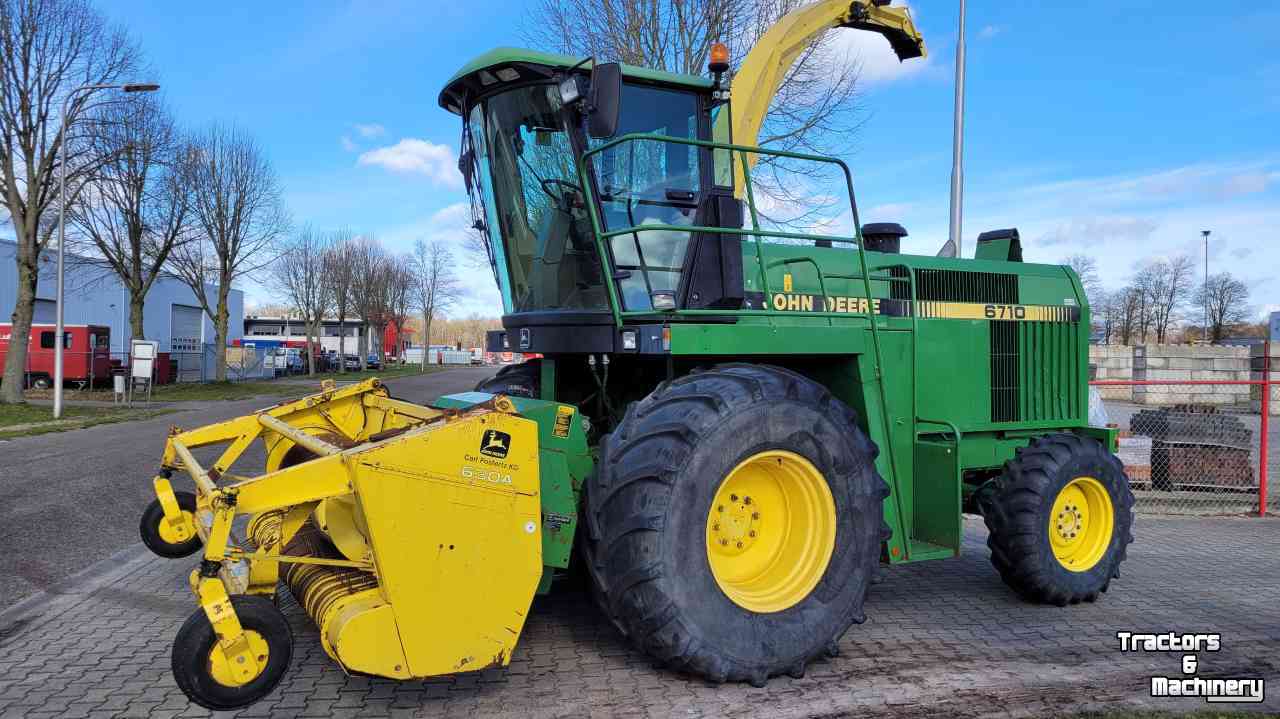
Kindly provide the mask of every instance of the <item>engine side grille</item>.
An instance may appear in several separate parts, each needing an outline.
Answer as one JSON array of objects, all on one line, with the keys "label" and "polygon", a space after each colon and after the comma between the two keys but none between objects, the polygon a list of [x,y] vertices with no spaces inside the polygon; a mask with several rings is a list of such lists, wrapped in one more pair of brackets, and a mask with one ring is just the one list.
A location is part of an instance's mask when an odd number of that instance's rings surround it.
[{"label": "engine side grille", "polygon": [[1012,274],[947,270],[916,269],[917,299],[925,301],[970,302],[1013,304],[1018,303],[1018,277]]},{"label": "engine side grille", "polygon": [[996,422],[1018,422],[1022,416],[1022,405],[1020,399],[1020,332],[1022,323],[996,321],[990,323],[990,353],[991,421]]},{"label": "engine side grille", "polygon": [[1080,366],[1079,329],[1077,323],[1047,322],[1018,322],[1021,367],[1019,372],[1020,386],[1020,412],[1022,421],[1063,420],[1080,416],[1082,412],[1080,385],[1086,369]]}]

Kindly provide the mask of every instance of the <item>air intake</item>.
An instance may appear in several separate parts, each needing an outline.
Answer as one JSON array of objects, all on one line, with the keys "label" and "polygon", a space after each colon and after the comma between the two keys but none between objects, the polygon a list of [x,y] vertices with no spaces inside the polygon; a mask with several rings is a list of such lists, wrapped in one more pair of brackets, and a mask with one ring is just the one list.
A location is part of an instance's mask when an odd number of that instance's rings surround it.
[{"label": "air intake", "polygon": [[1018,275],[998,273],[924,269],[916,269],[917,299],[925,301],[970,302],[1012,304],[1018,303]]}]

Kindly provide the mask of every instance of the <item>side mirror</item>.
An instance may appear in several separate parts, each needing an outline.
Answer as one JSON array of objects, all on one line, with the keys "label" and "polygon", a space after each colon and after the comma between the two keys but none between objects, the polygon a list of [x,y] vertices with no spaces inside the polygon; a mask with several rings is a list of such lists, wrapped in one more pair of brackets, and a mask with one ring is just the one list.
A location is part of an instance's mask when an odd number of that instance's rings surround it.
[{"label": "side mirror", "polygon": [[621,66],[617,63],[606,63],[595,66],[592,73],[590,93],[588,100],[589,109],[588,122],[588,133],[592,139],[604,139],[612,137],[616,132],[619,118],[622,83]]}]

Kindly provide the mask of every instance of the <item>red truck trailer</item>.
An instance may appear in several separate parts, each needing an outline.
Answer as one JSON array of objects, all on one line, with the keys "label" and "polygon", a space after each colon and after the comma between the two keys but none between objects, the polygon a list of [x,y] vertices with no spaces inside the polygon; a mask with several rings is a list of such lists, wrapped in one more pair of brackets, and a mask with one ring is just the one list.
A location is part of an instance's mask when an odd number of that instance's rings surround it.
[{"label": "red truck trailer", "polygon": [[[91,325],[64,325],[64,381],[69,382],[96,383],[110,381],[110,327]],[[52,387],[55,363],[55,324],[37,324],[32,326],[28,346],[26,377],[30,385],[40,388]],[[12,324],[0,324],[0,367],[4,363],[11,342]]]}]

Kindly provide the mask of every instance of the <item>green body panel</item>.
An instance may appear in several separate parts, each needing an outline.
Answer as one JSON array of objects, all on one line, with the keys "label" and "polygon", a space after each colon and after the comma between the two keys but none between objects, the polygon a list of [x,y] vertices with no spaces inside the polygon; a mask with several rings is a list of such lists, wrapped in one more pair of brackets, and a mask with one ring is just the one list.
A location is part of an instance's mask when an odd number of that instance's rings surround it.
[{"label": "green body panel", "polygon": [[[439,100],[441,106],[448,109],[446,94],[455,83],[464,78],[482,70],[494,69],[514,64],[526,64],[565,69],[578,65],[584,58],[513,47],[498,47],[482,54],[462,66],[447,82]],[[712,84],[710,80],[699,76],[674,73],[626,64],[621,64],[623,77],[644,81],[682,86],[700,90],[710,90]],[[581,66],[587,69],[592,68],[592,62],[587,62]]]},{"label": "green body panel", "polygon": [[[578,520],[578,507],[583,482],[595,465],[588,447],[580,415],[575,407],[566,404],[518,397],[510,397],[520,415],[536,422],[538,426],[540,487],[541,491],[543,564],[550,569],[567,569],[571,557]],[[442,396],[432,405],[441,409],[465,409],[491,399],[493,395],[479,391]],[[539,592],[550,588],[548,570]]]},{"label": "green body panel", "polygon": [[[619,421],[626,404],[646,395],[660,382],[713,363],[741,361],[781,365],[812,378],[857,411],[864,431],[880,450],[875,466],[891,487],[883,512],[892,532],[885,546],[886,560],[896,563],[955,556],[961,544],[961,503],[1034,437],[1056,431],[1080,432],[1114,445],[1115,433],[1087,426],[1089,308],[1077,276],[1067,267],[1010,261],[1011,242],[983,242],[975,259],[882,253],[863,249],[850,169],[838,159],[663,135],[630,134],[576,150],[577,180],[595,257],[609,259],[614,238],[634,236],[637,249],[645,232],[741,238],[743,309],[624,309],[618,276],[607,265],[600,274],[614,333],[628,327],[661,325],[662,351],[639,348],[627,355],[615,343],[615,363],[629,361],[632,375],[617,376],[609,388],[601,354],[566,344],[546,355],[541,364],[541,403],[525,405],[541,426],[555,415],[555,400],[582,399],[582,410],[605,431]],[[595,155],[635,150],[626,143],[680,144],[701,157],[726,156],[738,172],[744,183],[734,195],[745,202],[742,228],[660,224],[650,219],[629,227],[607,227],[592,168]],[[854,236],[801,234],[763,227],[756,207],[748,155],[761,155],[822,164],[845,180],[853,222]],[[524,64],[566,69],[578,58],[503,48],[480,56],[457,73],[441,95],[442,105],[483,71]],[[544,503],[576,501],[579,478],[591,471],[586,439],[564,450],[564,465],[549,457],[543,468],[568,466],[575,487],[568,495],[544,474]],[[623,66],[625,78],[692,88],[709,98],[709,80]],[[568,553],[548,545],[548,565]]]},{"label": "green body panel", "polygon": [[912,507],[913,516],[919,519],[914,522],[913,541],[926,542],[930,545],[952,550],[952,554],[958,554],[962,535],[961,512],[961,486],[960,465],[955,442],[926,440],[915,443],[914,501]]},{"label": "green body panel", "polygon": [[1010,259],[1013,253],[1014,239],[1000,239],[998,240],[989,240],[978,243],[975,252],[975,259],[986,260],[996,260],[1005,261]]},{"label": "green body panel", "polygon": [[[866,252],[866,262],[873,277],[895,266],[900,274],[963,273],[966,278],[1001,276],[1012,294],[1011,305],[1048,307],[1075,314],[1071,321],[1043,322],[920,316],[905,286],[895,292],[892,281],[870,280],[872,298],[882,300],[881,313],[897,299],[899,308],[911,307],[908,316],[874,315],[876,339],[864,303],[865,292],[855,249],[743,243],[746,291],[761,293],[768,306],[737,313],[735,323],[700,323],[698,313],[670,312],[670,352],[674,357],[743,359],[785,365],[820,382],[857,411],[870,438],[881,450],[876,466],[892,487],[883,512],[893,534],[886,546],[888,560],[895,563],[955,556],[961,543],[961,502],[985,473],[999,468],[1034,437],[1053,431],[1087,431],[1087,305],[1077,279],[1066,267],[993,260],[971,260]],[[1014,356],[1002,375],[993,364],[993,353]],[[874,349],[878,341],[881,360],[878,381]],[[802,301],[770,301],[780,295],[801,297]],[[957,290],[981,296],[980,287]],[[976,478],[968,487],[962,478],[968,473]],[[983,308],[991,302],[963,302]]]}]

